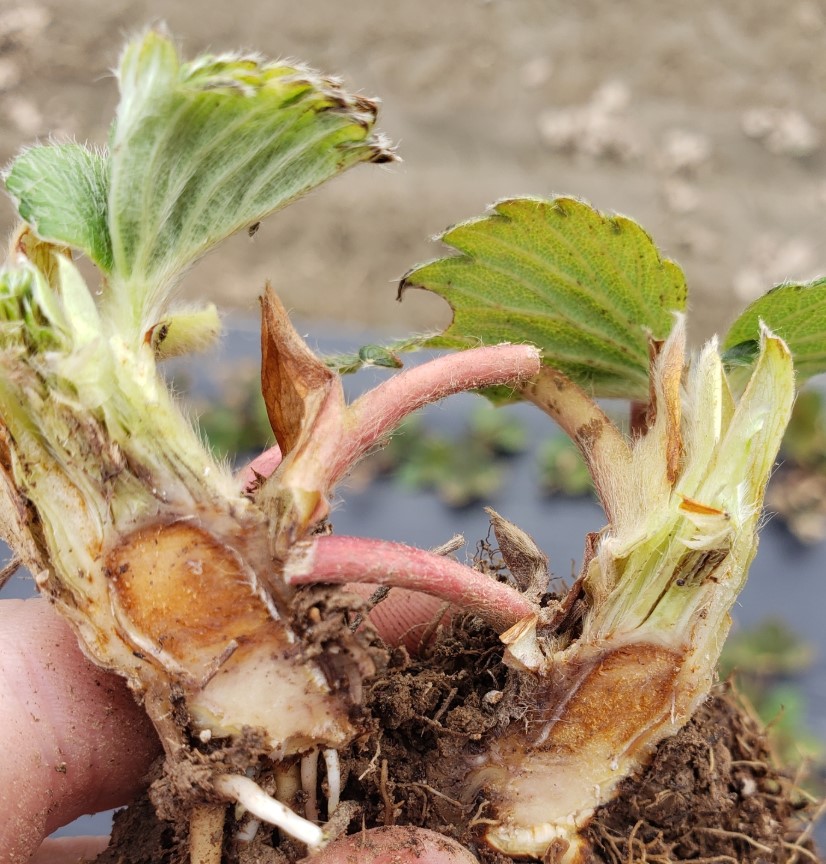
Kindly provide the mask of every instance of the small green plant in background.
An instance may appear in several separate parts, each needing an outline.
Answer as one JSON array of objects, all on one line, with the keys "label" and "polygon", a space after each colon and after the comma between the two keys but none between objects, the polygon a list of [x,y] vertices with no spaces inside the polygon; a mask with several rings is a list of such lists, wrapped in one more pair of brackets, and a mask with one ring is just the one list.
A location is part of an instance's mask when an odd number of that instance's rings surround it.
[{"label": "small green plant in background", "polygon": [[506,459],[523,452],[527,446],[527,435],[524,425],[507,413],[484,405],[474,410],[467,420],[465,429],[455,436],[434,432],[418,417],[407,420],[398,429],[382,452],[373,457],[375,467],[390,474],[402,487],[419,490],[432,490],[442,502],[452,507],[465,507],[480,501],[488,500],[500,489],[505,477]]},{"label": "small green plant in background", "polygon": [[720,659],[720,675],[724,680],[732,676],[737,688],[745,695],[768,730],[775,750],[784,765],[798,766],[804,763],[823,765],[824,744],[810,732],[807,718],[808,708],[806,696],[799,683],[799,676],[809,668],[814,660],[813,647],[798,636],[784,620],[777,618],[770,618],[755,626],[735,632],[727,642]]},{"label": "small green plant in background", "polygon": [[273,436],[260,386],[260,369],[251,363],[240,362],[216,370],[213,384],[218,390],[218,399],[210,399],[197,392],[193,393],[185,373],[175,376],[173,387],[191,392],[190,402],[191,409],[197,418],[198,425],[218,458],[224,459],[247,460],[273,444]]},{"label": "small green plant in background", "polygon": [[826,539],[826,409],[823,392],[813,387],[805,390],[798,396],[781,449],[781,464],[768,489],[767,504],[783,521],[791,532],[803,543],[817,543]]},{"label": "small green plant in background", "polygon": [[550,495],[559,495],[571,497],[580,497],[594,494],[593,481],[580,452],[569,438],[557,435],[552,437],[542,444],[537,456],[539,464],[539,478],[542,489]]}]

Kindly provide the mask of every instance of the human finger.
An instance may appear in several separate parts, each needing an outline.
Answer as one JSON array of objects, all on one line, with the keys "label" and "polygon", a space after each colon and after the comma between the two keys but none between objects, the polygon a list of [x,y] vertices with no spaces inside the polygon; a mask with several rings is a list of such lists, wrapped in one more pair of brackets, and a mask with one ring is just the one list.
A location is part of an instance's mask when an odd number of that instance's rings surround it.
[{"label": "human finger", "polygon": [[[401,588],[392,588],[386,597],[369,612],[368,618],[384,641],[391,645],[403,645],[412,654],[417,654],[433,635],[438,625],[445,617],[450,615],[450,607],[441,599],[419,592]],[[346,590],[368,599],[375,593],[377,585],[352,583],[346,586]]]},{"label": "human finger", "polygon": [[455,841],[430,830],[405,826],[395,826],[368,830],[345,837],[332,843],[321,852],[303,860],[300,864],[478,864],[477,858]]},{"label": "human finger", "polygon": [[0,861],[26,862],[48,834],[83,814],[104,810],[127,802],[138,792],[149,766],[161,748],[147,716],[135,702],[122,679],[95,666],[81,654],[73,631],[44,600],[0,600],[0,734],[4,743],[4,756],[0,763]]},{"label": "human finger", "polygon": [[106,836],[77,836],[79,837],[46,838],[27,864],[77,864],[82,861],[93,861],[97,855],[107,847],[110,839]]}]

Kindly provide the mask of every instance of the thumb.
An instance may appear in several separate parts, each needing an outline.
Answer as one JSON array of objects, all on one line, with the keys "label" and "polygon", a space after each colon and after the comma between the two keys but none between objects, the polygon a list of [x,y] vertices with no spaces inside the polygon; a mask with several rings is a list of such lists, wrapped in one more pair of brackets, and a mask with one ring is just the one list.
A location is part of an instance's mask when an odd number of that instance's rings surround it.
[{"label": "thumb", "polygon": [[389,827],[369,830],[337,840],[319,854],[303,860],[300,864],[478,864],[477,859],[455,841],[430,830],[410,827]]},{"label": "thumb", "polygon": [[[368,617],[380,636],[390,645],[402,645],[414,656],[430,641],[438,624],[450,617],[455,610],[440,599],[423,593],[402,588],[392,588],[384,599],[370,611]],[[351,583],[346,586],[346,590],[367,600],[375,593],[377,586],[373,584],[359,583]]]},{"label": "thumb", "polygon": [[2,600],[0,606],[0,732],[4,755],[0,765],[0,861],[26,862],[46,835],[82,814],[96,812],[128,802],[141,787],[143,777],[161,748],[145,713],[137,705],[121,679],[96,667],[81,654],[74,633],[44,600]]}]

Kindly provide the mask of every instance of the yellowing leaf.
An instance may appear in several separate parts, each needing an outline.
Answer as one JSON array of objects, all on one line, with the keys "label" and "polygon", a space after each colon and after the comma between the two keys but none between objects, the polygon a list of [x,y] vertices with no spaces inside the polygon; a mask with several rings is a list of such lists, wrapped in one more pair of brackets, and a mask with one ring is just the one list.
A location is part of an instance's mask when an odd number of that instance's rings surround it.
[{"label": "yellowing leaf", "polygon": [[648,234],[636,223],[622,216],[605,216],[584,203],[571,198],[540,199],[522,198],[500,201],[490,215],[460,224],[446,232],[440,239],[460,253],[416,268],[403,277],[399,296],[409,287],[425,288],[445,298],[454,310],[454,321],[444,333],[428,341],[434,347],[463,348],[506,341],[535,343],[542,351],[545,361],[597,395],[646,399],[648,390],[649,338],[664,339],[674,326],[674,312],[685,308],[686,288],[683,274],[674,262],[662,258]]}]

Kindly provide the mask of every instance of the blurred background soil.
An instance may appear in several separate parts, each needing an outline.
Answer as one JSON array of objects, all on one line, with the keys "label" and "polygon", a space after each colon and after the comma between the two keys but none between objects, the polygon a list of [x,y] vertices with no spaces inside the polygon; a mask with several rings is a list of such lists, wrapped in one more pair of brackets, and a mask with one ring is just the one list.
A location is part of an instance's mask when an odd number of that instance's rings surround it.
[{"label": "blurred background soil", "polygon": [[[686,270],[693,298],[693,337],[699,338],[724,325],[736,307],[781,280],[806,278],[826,270],[826,98],[826,3],[815,0],[699,0],[690,4],[545,0],[420,0],[416,2],[240,0],[236,2],[165,0],[39,0],[23,3],[0,0],[0,162],[6,163],[23,143],[50,135],[103,144],[117,94],[112,74],[123,38],[151,22],[166,21],[185,53],[246,47],[270,56],[299,58],[326,72],[342,74],[349,87],[383,99],[380,127],[397,143],[404,162],[396,167],[361,166],[265,223],[254,239],[239,235],[191,272],[184,289],[250,312],[267,277],[297,314],[388,329],[397,334],[446,322],[450,316],[440,299],[411,291],[402,308],[395,303],[395,282],[411,265],[440,253],[429,237],[453,223],[478,214],[499,196],[571,194],[636,218]],[[4,201],[0,215],[3,231],[11,228],[12,210]]]}]

